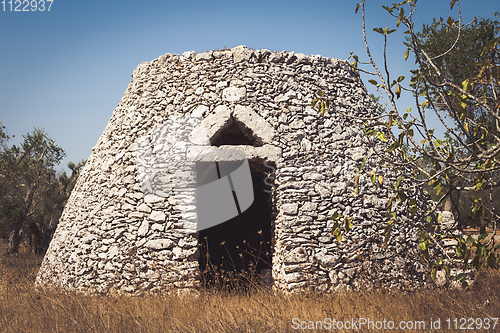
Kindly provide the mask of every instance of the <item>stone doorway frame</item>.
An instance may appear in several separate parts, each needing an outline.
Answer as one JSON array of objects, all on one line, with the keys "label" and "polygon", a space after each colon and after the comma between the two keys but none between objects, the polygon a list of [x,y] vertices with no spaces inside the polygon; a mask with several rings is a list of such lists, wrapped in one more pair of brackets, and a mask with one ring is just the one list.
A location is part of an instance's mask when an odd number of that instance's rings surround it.
[{"label": "stone doorway frame", "polygon": [[[190,147],[187,154],[188,160],[195,163],[224,162],[235,162],[241,160],[241,154],[234,154],[235,149],[236,150],[245,154],[252,172],[259,176],[260,175],[264,176],[263,182],[266,178],[273,179],[273,183],[265,183],[273,188],[268,192],[271,215],[271,241],[275,238],[274,231],[274,227],[279,208],[275,206],[277,202],[276,197],[277,193],[274,184],[275,175],[272,177],[265,177],[266,172],[275,174],[276,169],[276,165],[282,154],[282,149],[273,144],[273,140],[276,134],[275,130],[265,119],[249,107],[239,105],[235,105],[233,112],[226,105],[220,105],[214,109],[214,112],[208,115],[197,128],[194,129],[191,135],[195,134],[202,127],[207,132],[210,142],[217,140],[229,126],[237,125],[243,133],[253,141],[256,145],[231,145],[209,146],[198,146]],[[269,283],[272,279],[268,270],[267,276],[260,276],[265,282]],[[270,257],[274,260],[274,250]],[[266,167],[272,170],[265,170]],[[199,242],[199,236],[197,236]]]}]

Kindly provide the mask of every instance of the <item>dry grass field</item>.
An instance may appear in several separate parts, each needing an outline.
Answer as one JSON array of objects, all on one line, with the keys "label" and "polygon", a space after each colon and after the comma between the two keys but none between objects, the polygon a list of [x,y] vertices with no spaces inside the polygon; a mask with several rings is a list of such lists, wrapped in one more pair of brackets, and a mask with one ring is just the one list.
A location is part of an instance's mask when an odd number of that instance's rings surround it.
[{"label": "dry grass field", "polygon": [[[444,332],[461,331],[460,326],[470,332],[500,332],[500,321],[494,329],[495,319],[500,317],[500,274],[496,272],[480,273],[476,287],[468,291],[454,290],[425,291],[408,293],[380,291],[363,291],[341,294],[314,294],[287,296],[264,289],[235,293],[226,293],[218,291],[202,291],[198,297],[93,297],[53,291],[37,291],[32,286],[42,258],[31,254],[24,248],[19,255],[8,257],[0,255],[0,332],[301,332],[358,331],[362,332],[385,331],[394,325],[393,331],[411,331],[398,329],[400,322],[407,327],[413,326],[413,332]],[[329,326],[334,324],[333,319],[342,322],[343,328]],[[440,318],[440,329],[429,326]],[[491,325],[489,330],[479,329],[487,324]],[[319,328],[301,330],[300,328]],[[368,319],[372,322],[368,328]]]}]

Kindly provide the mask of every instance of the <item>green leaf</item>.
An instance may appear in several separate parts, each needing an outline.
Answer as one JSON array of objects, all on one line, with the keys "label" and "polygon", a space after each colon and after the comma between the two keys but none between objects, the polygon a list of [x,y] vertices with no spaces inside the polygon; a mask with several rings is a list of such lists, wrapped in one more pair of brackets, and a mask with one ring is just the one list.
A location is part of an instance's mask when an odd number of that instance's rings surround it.
[{"label": "green leaf", "polygon": [[400,203],[401,203],[406,199],[406,195],[402,190],[398,190],[397,193],[397,197]]},{"label": "green leaf", "polygon": [[376,134],[377,132],[376,130],[369,128],[363,128],[363,133],[364,131],[365,135],[370,136],[372,136]]},{"label": "green leaf", "polygon": [[395,90],[394,92],[395,92],[397,99],[399,99],[401,94],[401,89],[400,85],[398,85]]},{"label": "green leaf", "polygon": [[442,184],[440,181],[439,184],[435,187],[436,191],[436,195],[439,195],[440,191],[441,193],[442,188]]},{"label": "green leaf", "polygon": [[366,163],[368,156],[369,155],[365,155],[362,160],[362,162],[360,168],[359,167],[358,172],[362,170],[364,167]]},{"label": "green leaf", "polygon": [[336,237],[337,241],[342,242],[342,237],[341,232],[340,225],[337,221],[333,226],[332,235]]},{"label": "green leaf", "polygon": [[375,186],[376,179],[376,175],[374,170],[370,171],[370,178],[373,185]]},{"label": "green leaf", "polygon": [[368,80],[368,82],[376,86],[378,85],[377,81],[376,81],[372,79]]},{"label": "green leaf", "polygon": [[391,197],[388,202],[387,207],[386,207],[388,212],[390,212],[390,211],[392,208],[392,204],[394,197]]},{"label": "green leaf", "polygon": [[404,178],[405,177],[401,176],[396,180],[395,189],[398,189],[399,185],[402,180],[404,180]]},{"label": "green leaf", "polygon": [[387,243],[389,239],[391,230],[394,223],[394,221],[392,218],[388,223],[385,229],[384,234],[384,242]]},{"label": "green leaf", "polygon": [[482,134],[481,137],[482,140],[484,140],[488,137],[489,131],[486,129],[485,129]]},{"label": "green leaf", "polygon": [[401,145],[399,141],[400,140],[393,142],[386,150],[386,152],[389,152],[394,150],[395,149],[400,147]]},{"label": "green leaf", "polygon": [[319,100],[320,99],[315,99],[312,101],[311,108],[314,108],[318,102]]},{"label": "green leaf", "polygon": [[468,80],[470,79],[467,79],[463,81],[462,84],[462,89],[465,91],[467,91],[468,86],[470,81]]},{"label": "green leaf", "polygon": [[474,258],[472,262],[472,266],[478,270],[478,272],[481,268],[481,264],[480,260],[482,256],[480,253],[476,252],[476,256]]},{"label": "green leaf", "polygon": [[428,185],[434,188],[437,186],[439,185],[437,184],[441,181],[438,179],[431,179],[430,181],[429,179]]},{"label": "green leaf", "polygon": [[463,269],[467,269],[467,268],[469,265],[469,261],[471,254],[471,250],[466,248],[463,258]]},{"label": "green leaf", "polygon": [[485,184],[485,180],[484,179],[480,177],[476,177],[474,185],[474,189],[476,192],[481,190],[484,184]]},{"label": "green leaf", "polygon": [[478,241],[482,240],[488,237],[489,235],[488,233],[484,233],[478,236]]},{"label": "green leaf", "polygon": [[383,132],[378,132],[377,135],[379,139],[385,142],[387,141],[385,137],[385,133]]},{"label": "green leaf", "polygon": [[426,241],[419,244],[419,246],[418,246],[422,256],[427,260],[425,261],[429,261],[429,254]]},{"label": "green leaf", "polygon": [[342,214],[340,212],[336,211],[335,214],[334,212],[330,218],[331,219],[337,221],[339,221],[342,216]]},{"label": "green leaf", "polygon": [[346,217],[344,220],[344,227],[347,233],[349,231],[353,228],[353,225],[350,217]]},{"label": "green leaf", "polygon": [[435,265],[433,268],[432,266],[431,273],[431,278],[434,282],[436,279],[437,267],[436,269]]},{"label": "green leaf", "polygon": [[450,9],[452,10],[457,0],[451,0],[450,3]]},{"label": "green leaf", "polygon": [[327,99],[326,102],[326,106],[327,110],[329,110],[331,106],[332,102],[330,99]]}]

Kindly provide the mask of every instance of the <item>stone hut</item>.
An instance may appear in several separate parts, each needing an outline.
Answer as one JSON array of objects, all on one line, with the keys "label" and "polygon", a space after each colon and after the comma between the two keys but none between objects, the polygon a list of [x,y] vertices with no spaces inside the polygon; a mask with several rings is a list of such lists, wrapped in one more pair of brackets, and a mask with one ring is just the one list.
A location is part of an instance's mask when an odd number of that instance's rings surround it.
[{"label": "stone hut", "polygon": [[[377,111],[357,72],[352,71],[347,61],[284,51],[254,50],[239,46],[232,49],[200,53],[166,54],[152,61],[140,64],[132,75],[132,80],[88,160],[65,208],[36,280],[37,287],[54,287],[90,293],[155,293],[196,288],[200,285],[200,267],[206,265],[206,246],[211,246],[210,261],[216,264],[231,261],[234,269],[242,268],[237,262],[246,260],[235,248],[250,254],[242,248],[242,243],[251,246],[271,270],[274,287],[286,291],[307,289],[331,291],[341,288],[377,287],[409,289],[425,286],[427,269],[417,252],[417,220],[406,216],[395,223],[388,243],[384,244],[383,234],[387,224],[386,207],[390,192],[385,188],[375,188],[367,177],[361,175],[358,196],[353,191],[355,173],[365,155],[367,166],[376,168],[378,160],[375,152],[382,152],[387,144],[377,139],[369,143],[362,132],[363,118],[376,115]],[[353,228],[339,243],[332,235],[333,222],[330,218],[335,211],[352,218]],[[332,108],[322,116],[309,107],[318,90],[323,90],[332,101]],[[377,170],[388,181],[397,177],[393,170]],[[418,205],[422,207],[426,204],[417,193]],[[266,269],[258,262],[256,268],[262,272]],[[236,258],[225,256],[232,251]]]}]

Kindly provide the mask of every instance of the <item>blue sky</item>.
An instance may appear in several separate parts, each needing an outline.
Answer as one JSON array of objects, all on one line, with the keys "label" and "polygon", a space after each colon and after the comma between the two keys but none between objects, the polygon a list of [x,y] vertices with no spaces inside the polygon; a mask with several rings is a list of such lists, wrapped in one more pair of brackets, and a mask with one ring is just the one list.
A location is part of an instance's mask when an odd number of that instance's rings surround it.
[{"label": "blue sky", "polygon": [[[23,135],[37,127],[43,127],[68,154],[58,169],[64,170],[68,161],[76,162],[88,158],[131,79],[131,74],[139,63],[152,60],[165,53],[181,53],[191,50],[201,52],[213,49],[243,45],[257,49],[264,48],[276,51],[288,50],[309,55],[320,54],[325,57],[348,58],[351,51],[365,59],[360,13],[353,14],[357,1],[227,1],[95,1],[54,0],[49,12],[11,12],[9,2],[0,5],[0,119],[10,135],[15,135],[10,144],[20,144]],[[367,27],[374,54],[380,53],[381,36],[370,31],[375,27],[395,27],[394,19],[380,7],[384,4],[389,5],[390,1],[367,0]],[[417,28],[437,17],[456,16],[457,12],[449,10],[449,0],[420,0],[415,18]],[[389,64],[393,77],[407,75],[412,66],[412,61],[405,62],[403,56],[402,34],[399,30],[389,42]],[[461,6],[464,21],[470,21],[475,17],[494,18],[493,13],[500,10],[500,0],[462,1]],[[412,107],[410,98],[401,98],[401,108]]]}]

